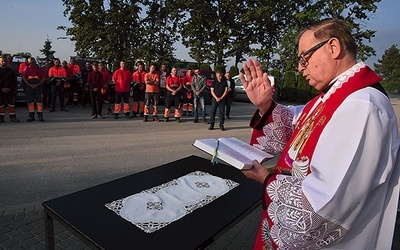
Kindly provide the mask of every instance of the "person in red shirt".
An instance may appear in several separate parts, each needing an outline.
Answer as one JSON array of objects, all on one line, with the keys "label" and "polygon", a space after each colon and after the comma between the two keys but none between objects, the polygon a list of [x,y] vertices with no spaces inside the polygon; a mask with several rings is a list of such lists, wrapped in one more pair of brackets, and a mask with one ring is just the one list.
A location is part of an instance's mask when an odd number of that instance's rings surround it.
[{"label": "person in red shirt", "polygon": [[74,58],[71,58],[70,61],[69,65],[68,63],[68,68],[71,73],[71,77],[67,78],[67,82],[70,84],[70,88],[69,90],[70,94],[69,99],[69,103],[73,103],[73,105],[78,106],[78,95],[80,87],[79,80],[79,79],[81,72],[80,67],[76,62]]},{"label": "person in red shirt", "polygon": [[65,69],[60,65],[60,62],[57,58],[54,62],[54,66],[50,68],[49,73],[48,73],[50,81],[52,93],[52,107],[49,112],[53,112],[55,111],[55,107],[57,94],[58,93],[60,105],[60,110],[63,111],[69,111],[65,108],[64,101],[64,83],[67,77],[67,73]]},{"label": "person in red shirt", "polygon": [[101,113],[102,113],[103,102],[104,102],[103,96],[101,92],[101,88],[103,87],[103,74],[99,71],[97,62],[93,62],[92,64],[92,68],[93,70],[89,72],[87,82],[88,85],[90,90],[90,94],[92,107],[92,119],[99,118],[99,119],[103,119],[104,118]]},{"label": "person in red shirt", "polygon": [[192,70],[190,69],[188,69],[185,76],[183,78],[183,104],[182,106],[183,116],[187,115],[192,116],[193,108],[193,92],[191,88],[192,76]]},{"label": "person in red shirt", "polygon": [[149,73],[146,74],[145,77],[146,88],[145,93],[145,97],[144,118],[144,122],[147,122],[149,114],[149,108],[152,101],[153,103],[153,111],[152,113],[153,117],[153,121],[160,121],[157,114],[158,112],[157,108],[159,97],[159,75],[155,71],[156,66],[153,64],[151,65],[150,66]]},{"label": "person in red shirt", "polygon": [[43,90],[43,84],[46,79],[46,74],[44,70],[36,64],[36,60],[32,56],[28,60],[28,64],[27,68],[23,71],[22,76],[23,81],[25,85],[25,90],[27,97],[27,102],[29,113],[29,117],[26,122],[31,122],[35,120],[35,100],[37,105],[37,114],[40,122],[44,121],[43,116],[43,102],[42,98]]},{"label": "person in red shirt", "polygon": [[132,116],[135,117],[138,113],[143,118],[144,112],[145,90],[146,88],[145,79],[145,75],[148,73],[144,70],[144,66],[143,62],[138,62],[137,65],[137,69],[133,74],[133,80],[134,84],[133,89],[133,108],[132,112],[133,112]]},{"label": "person in red shirt", "polygon": [[25,58],[25,61],[20,64],[18,69],[18,73],[21,74],[24,72],[28,65],[28,58]]},{"label": "person in red shirt", "polygon": [[124,112],[127,119],[130,119],[129,100],[130,83],[132,82],[132,72],[128,69],[126,67],[126,62],[121,60],[120,64],[120,68],[115,71],[112,77],[112,80],[115,84],[115,96],[114,115],[114,119],[118,119],[119,114],[121,110],[121,103],[123,100],[123,112]]},{"label": "person in red shirt", "polygon": [[181,118],[180,106],[181,100],[180,91],[182,88],[182,79],[178,76],[177,75],[177,70],[174,66],[171,70],[171,75],[170,75],[166,78],[166,82],[167,96],[165,100],[165,110],[164,112],[165,122],[169,121],[170,110],[172,106],[173,104],[175,109],[174,112],[174,116],[177,122],[181,123],[180,116]]}]

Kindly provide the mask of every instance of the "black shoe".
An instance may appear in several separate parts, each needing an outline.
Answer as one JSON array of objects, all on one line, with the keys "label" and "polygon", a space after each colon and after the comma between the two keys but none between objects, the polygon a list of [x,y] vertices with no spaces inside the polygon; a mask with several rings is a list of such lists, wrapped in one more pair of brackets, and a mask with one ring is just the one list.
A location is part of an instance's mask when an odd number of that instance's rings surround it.
[{"label": "black shoe", "polygon": [[198,123],[198,119],[194,119],[193,121],[194,123]]},{"label": "black shoe", "polygon": [[165,117],[165,122],[168,122],[169,121],[169,117]]},{"label": "black shoe", "polygon": [[214,128],[213,124],[212,126],[211,124],[208,129],[209,130],[213,130]]},{"label": "black shoe", "polygon": [[69,111],[64,107],[63,106],[60,110],[65,112]]},{"label": "black shoe", "polygon": [[179,123],[181,123],[181,121],[179,117],[175,119],[177,120],[176,121]]},{"label": "black shoe", "polygon": [[10,121],[13,122],[19,122],[21,121],[17,119],[16,116],[12,115],[14,116],[10,116]]},{"label": "black shoe", "polygon": [[119,114],[115,113],[117,114],[114,114],[114,119],[118,119],[119,118]]},{"label": "black shoe", "polygon": [[202,123],[209,124],[209,122],[205,119],[201,120],[204,122]]},{"label": "black shoe", "polygon": [[148,120],[148,116],[144,116],[143,121],[143,122],[147,122]]},{"label": "black shoe", "polygon": [[226,117],[227,119],[231,119],[231,117],[229,116]]},{"label": "black shoe", "polygon": [[222,131],[226,131],[225,130],[224,126],[220,126],[220,130]]},{"label": "black shoe", "polygon": [[153,121],[160,122],[160,119],[156,116],[157,117],[153,117]]}]

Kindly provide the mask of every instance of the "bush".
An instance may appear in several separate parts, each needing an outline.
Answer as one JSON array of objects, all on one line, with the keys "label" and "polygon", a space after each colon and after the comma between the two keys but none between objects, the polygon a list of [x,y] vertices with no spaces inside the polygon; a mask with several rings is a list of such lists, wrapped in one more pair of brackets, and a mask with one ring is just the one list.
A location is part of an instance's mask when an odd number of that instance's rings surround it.
[{"label": "bush", "polygon": [[199,70],[211,70],[211,69],[210,65],[206,64],[201,64],[199,68],[201,69]]},{"label": "bush", "polygon": [[239,74],[239,70],[238,67],[234,66],[231,66],[229,72],[232,78],[232,76],[235,76]]},{"label": "bush", "polygon": [[197,65],[196,63],[190,63],[187,65],[187,69],[189,69],[193,70]]},{"label": "bush", "polygon": [[183,63],[180,62],[176,62],[174,65],[175,68],[183,68]]},{"label": "bush", "polygon": [[219,71],[223,74],[221,75],[224,75],[226,71],[225,70],[225,66],[223,65],[216,65],[214,69],[215,72]]}]

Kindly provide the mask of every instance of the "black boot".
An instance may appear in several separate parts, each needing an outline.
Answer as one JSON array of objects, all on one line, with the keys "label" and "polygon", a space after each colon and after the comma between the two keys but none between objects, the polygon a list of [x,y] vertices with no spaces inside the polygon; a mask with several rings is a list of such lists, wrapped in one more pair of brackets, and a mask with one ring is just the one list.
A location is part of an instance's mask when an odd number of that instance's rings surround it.
[{"label": "black boot", "polygon": [[4,123],[5,119],[4,121],[4,115],[0,115],[0,123]]},{"label": "black boot", "polygon": [[14,115],[10,115],[9,117],[11,122],[19,122],[21,121],[17,119],[15,113]]},{"label": "black boot", "polygon": [[148,121],[148,117],[149,116],[145,115],[143,121],[143,122],[147,122]]},{"label": "black boot", "polygon": [[35,112],[29,112],[29,119],[28,117],[27,122],[31,122],[35,120],[34,113]]},{"label": "black boot", "polygon": [[43,112],[38,112],[37,114],[39,118],[39,121],[42,122],[44,121],[43,114]]}]

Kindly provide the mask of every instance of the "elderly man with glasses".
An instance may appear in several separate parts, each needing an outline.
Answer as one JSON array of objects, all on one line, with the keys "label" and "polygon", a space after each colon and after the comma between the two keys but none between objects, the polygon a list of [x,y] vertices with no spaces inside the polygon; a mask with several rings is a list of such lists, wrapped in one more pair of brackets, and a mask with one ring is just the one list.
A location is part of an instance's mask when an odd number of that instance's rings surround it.
[{"label": "elderly man with glasses", "polygon": [[269,152],[280,154],[276,167],[271,172],[254,160],[252,170],[242,172],[247,177],[262,183],[262,218],[254,249],[391,249],[399,192],[399,167],[398,154],[400,142],[396,117],[389,98],[380,84],[381,78],[362,62],[357,63],[356,56],[357,46],[345,21],[334,19],[327,19],[303,30],[298,37],[298,69],[308,81],[309,85],[322,92],[303,107],[288,107],[275,103],[272,99],[272,88],[266,73],[263,73],[257,61],[248,60],[240,77],[249,98],[258,109],[249,123],[253,129],[251,143],[259,148]]}]

